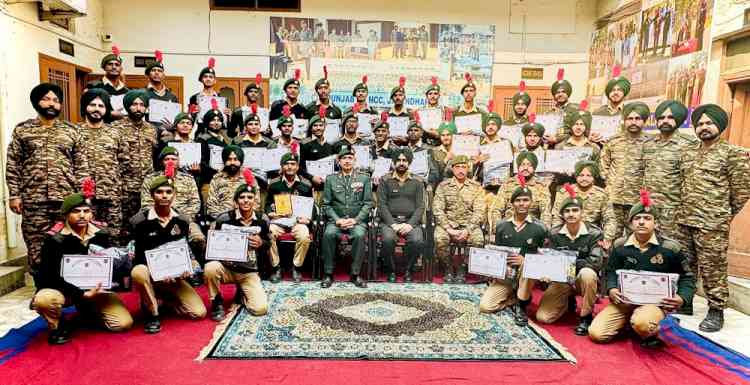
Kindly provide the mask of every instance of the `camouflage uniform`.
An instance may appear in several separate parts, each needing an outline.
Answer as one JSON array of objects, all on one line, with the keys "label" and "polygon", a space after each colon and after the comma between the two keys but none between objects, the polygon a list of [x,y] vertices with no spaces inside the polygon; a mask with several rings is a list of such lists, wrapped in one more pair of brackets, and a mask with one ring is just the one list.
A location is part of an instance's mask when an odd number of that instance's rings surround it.
[{"label": "camouflage uniform", "polygon": [[[488,211],[488,221],[490,228],[490,234],[492,237],[497,223],[504,219],[512,219],[513,215],[513,206],[511,200],[514,191],[520,186],[517,178],[513,176],[505,180],[492,203]],[[529,215],[534,219],[541,221],[548,229],[551,223],[551,218],[549,209],[550,203],[550,195],[548,186],[540,182],[536,176],[527,181],[527,187],[531,190],[532,196],[532,202],[529,211]]]},{"label": "camouflage uniform", "polygon": [[[188,239],[190,243],[200,245],[205,243],[205,237],[195,219],[200,209],[200,198],[195,180],[191,175],[182,171],[176,171],[174,182],[175,195],[171,207],[183,216],[190,219]],[[141,193],[140,208],[153,207],[154,201],[150,193],[150,187],[152,180],[164,174],[161,170],[150,174],[144,178],[141,189]]]},{"label": "camouflage uniform", "polygon": [[95,219],[105,222],[114,239],[119,237],[123,222],[121,205],[120,201],[123,195],[122,180],[129,166],[130,157],[126,142],[121,137],[120,133],[110,125],[105,124],[100,128],[91,128],[84,123],[78,125],[82,140],[83,150],[86,154],[88,162],[88,169],[96,185],[95,198],[92,203]]},{"label": "camouflage uniform", "polygon": [[615,239],[621,237],[625,229],[629,211],[633,204],[637,203],[639,199],[639,191],[642,186],[644,173],[643,166],[643,145],[647,138],[642,132],[637,138],[631,138],[625,133],[621,133],[612,137],[605,145],[600,155],[599,164],[602,178],[606,181],[606,191],[615,214],[614,223]]},{"label": "camouflage uniform", "polygon": [[[573,122],[570,122],[572,116],[575,112],[579,110],[579,105],[575,103],[568,102],[563,107],[554,106],[551,112],[563,114],[562,125],[558,130],[555,136],[556,144],[567,140],[572,134],[572,128]],[[549,130],[552,128],[548,127],[545,129]]]},{"label": "camouflage uniform", "polygon": [[676,132],[670,139],[664,140],[659,136],[651,137],[647,139],[643,146],[644,176],[643,184],[651,193],[651,197],[654,203],[659,209],[659,215],[663,220],[659,222],[659,232],[667,238],[676,239],[677,224],[674,220],[675,210],[680,205],[682,176],[680,170],[681,155],[690,149],[699,146],[699,140],[693,135],[689,135]]},{"label": "camouflage uniform", "polygon": [[677,239],[690,260],[695,273],[699,267],[705,293],[711,308],[724,309],[729,295],[727,276],[727,252],[729,240],[729,228],[732,220],[742,209],[750,196],[750,168],[745,149],[728,143],[722,139],[707,149],[699,147],[690,149],[683,154],[681,168],[683,178],[681,204],[677,209],[676,221],[679,225]]},{"label": "camouflage uniform", "polygon": [[[607,194],[603,188],[596,186],[592,186],[588,192],[582,193],[578,185],[574,185],[576,195],[583,202],[582,219],[585,222],[590,223],[604,230],[604,239],[612,241],[616,239],[615,232],[615,219],[612,207],[607,198]],[[568,196],[564,189],[560,189],[557,194],[553,208],[551,212],[552,220],[552,226],[557,226],[563,224],[563,220],[560,214],[560,209],[564,201]]]},{"label": "camouflage uniform", "polygon": [[484,238],[481,226],[485,223],[486,215],[486,208],[483,189],[481,184],[467,178],[461,186],[454,177],[440,183],[436,190],[433,205],[433,211],[436,224],[435,235],[436,254],[439,260],[446,264],[450,257],[450,237],[446,229],[458,230],[459,229],[468,230],[469,234],[467,245],[474,247],[482,247],[484,243]]},{"label": "camouflage uniform", "polygon": [[[121,137],[125,139],[128,148],[130,152],[130,160],[128,170],[123,176],[123,187],[121,203],[123,219],[127,221],[140,211],[141,191],[142,184],[147,175],[154,171],[153,164],[154,152],[157,142],[156,130],[150,123],[143,121],[134,123],[129,117],[116,122],[112,125],[120,131]],[[127,225],[123,229],[123,239],[128,239]]]},{"label": "camouflage uniform", "polygon": [[60,207],[65,197],[79,190],[80,183],[88,174],[86,153],[82,149],[82,137],[74,125],[61,120],[56,120],[51,127],[43,127],[39,119],[31,119],[17,125],[14,129],[7,153],[6,176],[9,199],[21,198],[23,204],[22,221],[22,231],[27,250],[28,263],[31,273],[36,273],[40,260],[41,247],[46,233],[60,215]]},{"label": "camouflage uniform", "polygon": [[236,190],[239,186],[245,183],[241,173],[238,173],[234,178],[222,171],[214,176],[210,182],[206,204],[206,210],[208,215],[213,218],[218,218],[221,214],[234,209],[234,201],[233,197]]}]

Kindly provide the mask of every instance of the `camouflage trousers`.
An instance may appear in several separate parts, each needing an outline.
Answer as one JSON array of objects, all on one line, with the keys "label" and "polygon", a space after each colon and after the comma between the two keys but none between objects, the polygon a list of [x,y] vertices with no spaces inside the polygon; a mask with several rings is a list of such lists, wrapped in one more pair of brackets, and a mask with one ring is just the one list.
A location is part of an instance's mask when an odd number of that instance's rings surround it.
[{"label": "camouflage trousers", "polygon": [[690,267],[695,274],[701,278],[704,291],[710,307],[718,309],[725,309],[729,296],[727,270],[728,266],[727,255],[729,240],[729,231],[698,228],[679,224],[676,238],[690,263]]},{"label": "camouflage trousers", "polygon": [[614,239],[619,238],[630,232],[629,228],[628,219],[628,214],[633,205],[612,204],[614,215],[613,219],[614,223],[613,228],[614,226],[615,235]]},{"label": "camouflage trousers", "polygon": [[24,240],[27,250],[27,258],[29,270],[32,275],[35,274],[41,261],[41,254],[42,244],[46,236],[47,231],[55,224],[55,222],[61,219],[61,215],[60,211],[62,202],[56,201],[44,201],[42,202],[24,202],[21,227]]},{"label": "camouflage trousers", "polygon": [[[457,258],[457,256],[451,256],[451,238],[447,231],[440,226],[436,226],[435,231],[434,238],[437,260],[441,262],[444,266],[450,266],[454,267],[469,262],[466,260],[453,260]],[[468,247],[482,247],[484,243],[484,237],[481,228],[476,228],[470,232],[466,245]],[[468,250],[467,248],[465,255],[468,258]]]},{"label": "camouflage trousers", "polygon": [[679,226],[674,219],[676,210],[672,209],[659,209],[658,228],[658,233],[662,236],[676,241],[679,237]]},{"label": "camouflage trousers", "polygon": [[[140,209],[141,205],[140,193],[136,192],[131,192],[124,195],[120,202],[121,205],[122,217],[123,222],[127,224],[133,216],[137,214]],[[126,225],[121,227],[120,236],[122,244],[126,244],[131,238],[129,232],[129,226]]]},{"label": "camouflage trousers", "polygon": [[123,245],[120,241],[119,237],[120,237],[123,225],[123,214],[119,199],[111,200],[105,200],[93,199],[92,206],[94,216],[94,220],[104,222],[118,245]]}]

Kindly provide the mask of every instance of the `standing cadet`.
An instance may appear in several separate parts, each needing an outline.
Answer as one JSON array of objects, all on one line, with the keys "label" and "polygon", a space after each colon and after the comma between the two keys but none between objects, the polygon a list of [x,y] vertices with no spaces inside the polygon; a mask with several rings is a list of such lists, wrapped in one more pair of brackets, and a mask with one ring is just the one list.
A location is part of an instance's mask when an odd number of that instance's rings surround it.
[{"label": "standing cadet", "polygon": [[650,114],[649,107],[643,102],[634,102],[626,105],[622,111],[625,118],[625,130],[611,138],[605,145],[600,156],[600,167],[602,176],[606,183],[606,189],[615,214],[615,239],[619,238],[622,234],[626,224],[629,210],[638,200],[638,192],[643,182],[643,155],[642,150],[646,137],[642,130]]},{"label": "standing cadet", "polygon": [[335,264],[334,259],[339,236],[343,233],[348,234],[352,247],[351,281],[358,287],[363,288],[367,286],[366,281],[361,278],[360,271],[365,252],[365,245],[370,211],[372,207],[372,189],[369,175],[355,172],[355,151],[350,145],[343,145],[338,154],[340,172],[326,178],[324,190],[322,210],[327,218],[321,249],[324,262],[324,269],[325,277],[321,284],[324,289],[332,286]]},{"label": "standing cadet", "polygon": [[682,176],[681,171],[681,158],[682,154],[698,146],[700,141],[693,135],[683,134],[677,130],[686,119],[688,110],[679,101],[669,100],[661,103],[657,106],[655,114],[659,135],[650,137],[646,141],[643,146],[644,176],[643,185],[651,191],[654,204],[659,207],[660,213],[665,220],[661,221],[658,231],[663,236],[674,240],[678,239],[678,225],[674,218],[681,201]]},{"label": "standing cadet", "polygon": [[232,209],[235,205],[233,197],[236,190],[244,181],[241,173],[242,165],[244,161],[244,153],[242,149],[235,145],[228,145],[222,151],[223,168],[220,172],[214,175],[209,185],[206,203],[206,212],[209,217],[214,219],[223,213]]},{"label": "standing cadet", "polygon": [[[479,109],[475,102],[476,93],[477,91],[476,86],[470,73],[465,73],[464,77],[466,82],[462,87],[460,92],[464,100],[462,104],[457,107],[453,115],[456,117],[479,114],[484,114]],[[472,134],[469,130],[463,130],[458,134]],[[478,134],[475,131],[473,134]]]},{"label": "standing cadet", "polygon": [[557,79],[551,87],[551,92],[555,102],[555,106],[553,106],[552,111],[561,115],[562,117],[563,126],[558,128],[556,135],[547,134],[544,138],[549,145],[553,145],[567,139],[570,135],[570,127],[566,126],[565,122],[569,121],[569,115],[579,108],[577,104],[569,102],[569,99],[572,94],[572,86],[570,82],[564,78],[564,68],[559,68],[557,75]]},{"label": "standing cadet", "polygon": [[[540,181],[535,171],[538,165],[538,160],[535,154],[527,151],[523,151],[517,155],[516,160],[517,174],[523,175],[526,189],[530,190],[533,194],[534,198],[529,209],[529,214],[532,218],[541,222],[546,226],[551,225],[551,218],[549,210],[551,204],[550,199],[549,187]],[[494,227],[504,219],[512,218],[513,212],[513,201],[512,196],[519,187],[519,178],[510,176],[504,182],[500,188],[489,210],[489,226]],[[490,236],[493,230],[490,228]]]},{"label": "standing cadet", "polygon": [[[412,112],[405,104],[406,96],[405,86],[406,78],[405,76],[400,76],[399,81],[399,85],[391,89],[390,99],[394,106],[389,109],[388,116],[391,117],[404,117],[411,120]],[[400,145],[406,145],[408,141],[406,136],[394,136],[392,139],[395,144]]]},{"label": "standing cadet", "polygon": [[[165,76],[165,68],[163,62],[163,55],[161,51],[155,50],[155,60],[150,62],[146,67],[145,74],[148,79],[148,83],[145,89],[148,100],[159,100],[174,103],[180,103],[177,96],[168,88],[164,82]],[[173,134],[168,132],[163,132],[174,125],[169,119],[165,118],[160,122],[152,122],[159,133],[159,138],[163,141],[168,141],[163,138],[170,139]],[[151,120],[147,118],[148,122]]]},{"label": "standing cadet", "polygon": [[359,121],[358,123],[359,104],[355,103],[352,107],[352,109],[345,112],[341,122],[342,132],[342,136],[333,146],[333,153],[337,155],[343,146],[352,146],[357,145],[366,146],[370,146],[370,141],[358,133]]},{"label": "standing cadet", "polygon": [[[189,100],[190,111],[195,111],[193,114],[193,120],[198,123],[198,128],[195,132],[196,137],[201,134],[206,130],[206,125],[204,121],[205,117],[201,118],[199,115],[199,108],[200,99],[206,97],[220,97],[219,92],[215,90],[216,80],[216,71],[215,69],[216,61],[214,57],[209,58],[207,66],[200,71],[198,79],[202,86],[202,90],[199,92],[191,96]],[[232,112],[227,108],[225,108],[221,116],[222,120],[227,119],[224,115],[228,116]]]},{"label": "standing cadet", "polygon": [[570,130],[570,134],[569,138],[555,145],[555,150],[582,148],[591,148],[591,155],[587,158],[598,162],[600,151],[600,147],[589,138],[591,132],[592,114],[587,111],[588,103],[584,99],[580,104],[579,109],[570,114],[569,120]]},{"label": "standing cadet", "polygon": [[[750,168],[746,151],[721,139],[720,134],[728,127],[729,120],[725,111],[715,104],[708,104],[697,107],[693,112],[691,118],[696,134],[701,141],[700,146],[686,150],[682,158],[682,184],[681,203],[677,211],[676,220],[679,225],[677,237],[695,270],[699,270],[709,307],[708,314],[699,326],[700,330],[707,332],[715,332],[723,327],[723,311],[729,298],[727,275],[727,252],[729,240],[729,230],[732,219],[742,210],[750,195]],[[687,300],[688,312],[692,312],[691,302]]]},{"label": "standing cadet", "polygon": [[322,106],[325,107],[326,116],[324,117],[331,119],[342,119],[342,112],[340,108],[334,104],[330,98],[331,90],[331,85],[328,79],[328,73],[327,66],[323,65],[324,76],[315,83],[315,91],[318,97],[318,100],[312,102],[306,106],[308,119],[318,114]]},{"label": "standing cadet", "polygon": [[451,252],[451,245],[466,247],[483,247],[484,239],[482,228],[486,221],[486,205],[484,197],[484,191],[480,184],[468,178],[470,159],[463,154],[452,158],[449,163],[452,170],[452,177],[441,182],[436,189],[433,204],[433,212],[436,223],[434,238],[437,258],[444,264],[444,283],[465,283],[466,264],[464,260],[454,261]]},{"label": "standing cadet", "polygon": [[130,157],[126,142],[121,133],[107,123],[112,109],[109,95],[103,89],[89,89],[82,95],[80,105],[84,121],[78,125],[82,140],[82,149],[85,153],[88,161],[87,167],[92,178],[95,183],[95,198],[91,203],[91,207],[94,217],[106,223],[109,230],[114,237],[115,243],[119,243],[119,237],[123,222],[121,205],[120,201],[122,197],[122,182],[128,170]]},{"label": "standing cadet", "polygon": [[300,157],[300,174],[311,181],[317,198],[319,192],[323,190],[324,184],[324,178],[320,176],[313,176],[307,172],[306,161],[315,161],[334,155],[334,146],[326,141],[325,132],[327,121],[325,117],[327,114],[327,108],[323,105],[321,105],[316,115],[311,118],[309,122],[309,127],[307,136],[311,139],[302,142]]},{"label": "standing cadet", "polygon": [[612,75],[612,79],[609,80],[605,88],[605,95],[608,99],[608,103],[599,107],[593,114],[594,115],[614,116],[621,115],[623,111],[624,101],[631,89],[631,83],[628,79],[621,75],[621,67],[617,65],[613,68]]},{"label": "standing cadet", "polygon": [[[104,71],[104,75],[99,81],[93,82],[87,85],[87,89],[102,89],[108,93],[111,97],[121,97],[130,91],[123,80],[122,74],[123,70],[123,58],[121,57],[120,50],[115,44],[111,47],[112,52],[104,56],[101,61],[101,67]],[[118,120],[127,116],[127,109],[116,109],[112,111],[110,120]]]},{"label": "standing cadet", "polygon": [[62,109],[63,91],[59,86],[51,83],[41,83],[32,89],[30,96],[31,104],[38,114],[37,118],[27,120],[17,125],[14,129],[7,152],[6,175],[9,196],[8,206],[15,213],[22,216],[21,229],[27,249],[28,266],[32,275],[36,274],[40,261],[41,247],[46,231],[50,229],[59,215],[62,201],[76,190],[78,183],[88,176],[88,161],[83,147],[82,138],[75,126],[59,118]]},{"label": "standing cadet", "polygon": [[272,121],[281,118],[284,107],[288,106],[292,114],[299,119],[307,119],[307,109],[298,101],[301,83],[300,80],[301,73],[300,69],[294,69],[294,77],[287,80],[285,82],[282,89],[285,93],[285,97],[272,103],[269,113],[269,119]]},{"label": "standing cadet", "polygon": [[[230,118],[230,122],[227,128],[227,135],[230,139],[234,139],[237,135],[241,135],[244,130],[244,120],[251,114],[257,114],[258,105],[261,101],[262,95],[262,74],[257,73],[254,82],[248,84],[245,89],[243,94],[247,100],[246,104],[235,109]],[[262,127],[263,131],[269,128],[267,127]]]},{"label": "standing cadet", "polygon": [[507,126],[519,125],[523,125],[528,122],[527,112],[532,100],[530,95],[528,94],[526,85],[524,81],[521,81],[519,85],[519,91],[513,95],[512,100],[513,112],[513,116],[505,120],[503,124]]},{"label": "standing cadet", "polygon": [[[446,107],[440,104],[441,89],[436,76],[431,76],[431,83],[425,91],[425,94],[427,103],[422,110],[436,109],[440,111],[440,116],[444,116],[445,114]],[[439,145],[439,135],[437,131],[437,127],[424,127],[424,131],[425,139],[432,145]]]},{"label": "standing cadet", "polygon": [[499,178],[485,180],[484,169],[484,163],[494,158],[506,160],[510,163],[512,163],[514,151],[515,151],[513,144],[499,134],[502,124],[502,117],[494,111],[494,104],[491,99],[488,105],[488,113],[484,116],[483,123],[483,131],[485,135],[481,140],[480,144],[484,149],[481,155],[474,158],[475,167],[474,176],[476,180],[483,184],[487,192],[488,204],[491,204],[492,198],[497,192],[502,182]]},{"label": "standing cadet", "polygon": [[352,96],[355,98],[355,103],[349,108],[344,111],[345,114],[350,111],[354,111],[355,107],[359,113],[362,113],[374,115],[378,112],[373,108],[369,106],[368,101],[369,88],[367,87],[368,76],[364,75],[360,83],[356,84],[353,90]]},{"label": "standing cadet", "polygon": [[196,142],[201,143],[203,147],[208,148],[208,155],[202,159],[201,169],[200,184],[199,189],[204,202],[206,200],[209,186],[214,175],[219,171],[212,166],[211,157],[211,153],[215,154],[226,146],[229,142],[227,137],[222,113],[216,100],[211,99],[212,109],[206,112],[203,118],[203,124],[206,129],[196,137]]}]

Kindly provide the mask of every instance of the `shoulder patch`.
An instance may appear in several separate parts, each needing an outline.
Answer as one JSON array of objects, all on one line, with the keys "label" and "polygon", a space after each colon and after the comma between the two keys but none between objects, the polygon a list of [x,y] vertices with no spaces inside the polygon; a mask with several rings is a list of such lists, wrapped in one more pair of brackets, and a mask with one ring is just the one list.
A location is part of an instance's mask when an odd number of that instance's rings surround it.
[{"label": "shoulder patch", "polygon": [[54,235],[58,233],[64,228],[64,223],[60,221],[58,222],[57,222],[48,230],[47,234],[52,235]]},{"label": "shoulder patch", "polygon": [[269,186],[275,183],[281,182],[281,176],[278,176],[268,181],[268,184]]}]

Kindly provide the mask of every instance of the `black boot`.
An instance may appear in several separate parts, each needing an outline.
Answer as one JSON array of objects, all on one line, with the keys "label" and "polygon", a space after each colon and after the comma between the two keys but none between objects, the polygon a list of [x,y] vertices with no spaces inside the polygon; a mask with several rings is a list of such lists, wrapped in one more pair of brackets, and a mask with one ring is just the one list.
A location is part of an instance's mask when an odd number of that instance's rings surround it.
[{"label": "black boot", "polygon": [[148,334],[152,334],[159,333],[161,329],[159,315],[154,315],[147,313],[143,313],[146,314],[144,322],[144,332]]},{"label": "black boot", "polygon": [[568,311],[575,314],[577,306],[576,298],[574,295],[570,295],[568,298]]},{"label": "black boot", "polygon": [[321,283],[321,287],[324,288],[329,288],[331,287],[333,282],[333,278],[332,275],[326,275],[326,277],[324,279]]},{"label": "black boot", "polygon": [[587,336],[588,334],[588,330],[593,320],[593,316],[591,315],[587,315],[589,316],[582,317],[580,318],[580,322],[574,330],[575,334],[581,336]]},{"label": "black boot", "polygon": [[454,283],[460,284],[464,284],[466,282],[465,278],[466,270],[466,265],[462,264],[458,267],[456,276],[454,280]]},{"label": "black boot", "polygon": [[413,282],[412,274],[408,269],[405,273],[404,278],[404,282],[409,283]]},{"label": "black boot", "polygon": [[681,308],[676,311],[676,315],[677,314],[692,316],[694,313],[693,309],[692,304],[689,304],[689,306],[686,302]]},{"label": "black boot", "polygon": [[280,282],[281,280],[281,274],[282,276],[281,267],[279,266],[277,267],[276,267],[274,272],[271,276],[269,281],[275,284]]},{"label": "black boot", "polygon": [[292,276],[295,283],[300,283],[302,279],[302,275],[301,274],[297,269],[297,267],[293,267],[292,270]]},{"label": "black boot", "polygon": [[395,283],[397,279],[397,278],[396,274],[392,272],[388,274],[388,279],[387,277],[388,282],[393,283]]},{"label": "black boot", "polygon": [[58,323],[57,329],[50,330],[48,338],[48,344],[53,345],[59,345],[67,343],[71,340],[71,330],[70,326],[67,321],[62,317]]},{"label": "black boot", "polygon": [[225,317],[225,313],[223,303],[223,299],[221,295],[217,295],[212,301],[211,308],[211,316],[210,316],[213,321],[222,321]]},{"label": "black boot", "polygon": [[724,314],[722,309],[713,308],[709,308],[708,314],[700,324],[699,326],[699,330],[705,332],[716,332],[722,329],[724,322]]},{"label": "black boot", "polygon": [[443,280],[445,284],[450,284],[454,283],[453,267],[449,265],[445,267],[445,271],[444,275]]},{"label": "black boot", "polygon": [[650,349],[654,349],[662,347],[665,344],[656,336],[652,336],[644,339],[640,342],[640,346],[643,348]]},{"label": "black boot", "polygon": [[193,274],[187,279],[187,280],[189,284],[193,287],[198,287],[202,285],[204,281],[203,274],[202,272],[197,272]]},{"label": "black boot", "polygon": [[366,281],[362,279],[359,275],[352,275],[351,278],[351,282],[357,287],[361,288],[365,288],[368,286],[367,285]]},{"label": "black boot", "polygon": [[514,312],[514,323],[518,326],[523,327],[528,325],[528,317],[526,313],[526,308],[528,304],[532,301],[530,299],[524,301],[520,300],[513,306]]}]

